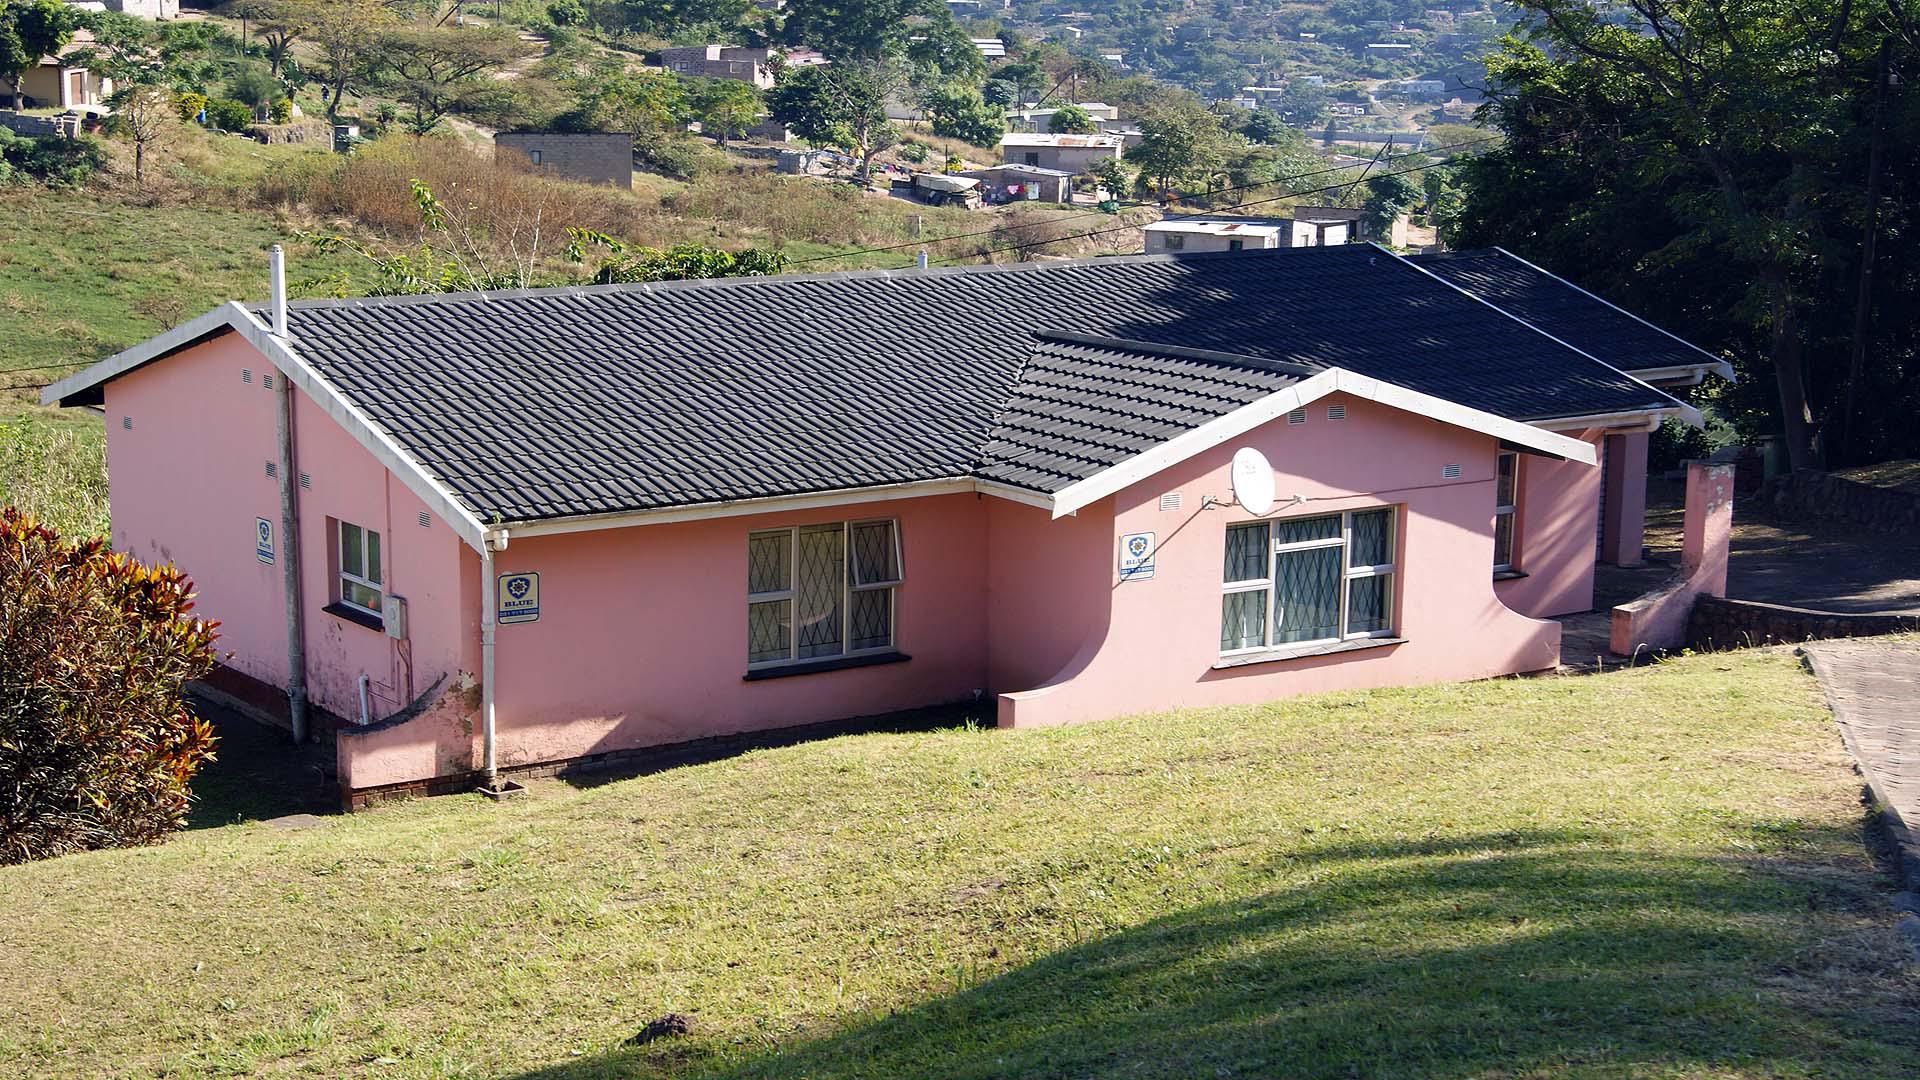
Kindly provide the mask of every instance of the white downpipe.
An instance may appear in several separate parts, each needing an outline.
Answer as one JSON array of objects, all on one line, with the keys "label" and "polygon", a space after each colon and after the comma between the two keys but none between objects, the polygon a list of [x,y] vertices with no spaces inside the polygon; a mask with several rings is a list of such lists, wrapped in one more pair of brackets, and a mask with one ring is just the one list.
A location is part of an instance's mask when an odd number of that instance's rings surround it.
[{"label": "white downpipe", "polygon": [[481,715],[483,739],[483,770],[485,787],[490,790],[498,789],[495,712],[495,612],[494,553],[496,545],[505,546],[505,533],[487,533],[480,554],[481,594]]},{"label": "white downpipe", "polygon": [[[280,557],[285,598],[288,670],[287,691],[293,742],[303,744],[308,738],[308,709],[299,565],[297,474],[294,447],[292,385],[284,370],[275,381],[277,456],[280,502]],[[270,252],[272,334],[284,345],[288,343],[287,302],[283,248],[276,244]]]},{"label": "white downpipe", "polygon": [[363,672],[358,678],[359,711],[360,709],[359,724],[364,727],[371,722],[370,709],[370,676]]}]

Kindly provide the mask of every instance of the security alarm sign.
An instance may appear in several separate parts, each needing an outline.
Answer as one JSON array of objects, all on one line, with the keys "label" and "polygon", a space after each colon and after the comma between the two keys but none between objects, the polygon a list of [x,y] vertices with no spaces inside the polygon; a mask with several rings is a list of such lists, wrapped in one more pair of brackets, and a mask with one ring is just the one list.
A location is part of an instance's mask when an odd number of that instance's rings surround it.
[{"label": "security alarm sign", "polygon": [[256,518],[256,559],[265,564],[273,564],[275,560],[273,525],[267,518]]},{"label": "security alarm sign", "polygon": [[1150,532],[1121,535],[1119,546],[1119,575],[1122,582],[1151,579],[1154,575],[1155,534]]},{"label": "security alarm sign", "polygon": [[511,573],[499,575],[497,593],[497,623],[504,624],[529,623],[539,619],[539,573]]}]

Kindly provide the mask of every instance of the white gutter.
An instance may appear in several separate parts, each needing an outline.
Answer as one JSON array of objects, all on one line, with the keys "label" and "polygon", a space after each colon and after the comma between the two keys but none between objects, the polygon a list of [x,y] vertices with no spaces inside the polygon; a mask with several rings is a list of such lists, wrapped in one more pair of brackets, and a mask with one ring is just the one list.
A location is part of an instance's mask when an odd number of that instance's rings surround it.
[{"label": "white gutter", "polygon": [[[304,744],[308,736],[308,708],[303,616],[300,592],[297,465],[294,447],[292,386],[284,373],[275,383],[277,455],[280,503],[281,564],[285,605],[288,669],[287,691],[292,739],[297,744]],[[288,338],[284,251],[278,243],[269,250],[272,305],[272,335],[283,348]]]},{"label": "white gutter", "polygon": [[984,489],[972,479],[955,477],[832,491],[713,502],[636,512],[562,517],[507,524],[515,536],[530,537],[728,517],[896,500],[945,494],[970,493]]},{"label": "white gutter", "polygon": [[496,794],[500,791],[497,763],[496,713],[496,628],[494,565],[494,552],[508,546],[508,533],[503,530],[486,533],[480,554],[481,601],[481,699],[483,791]]},{"label": "white gutter", "polygon": [[1655,431],[1668,416],[1674,416],[1695,427],[1701,427],[1703,422],[1697,410],[1687,406],[1674,408],[1594,414],[1538,421],[1533,426],[1549,431],[1576,431],[1600,428]]}]

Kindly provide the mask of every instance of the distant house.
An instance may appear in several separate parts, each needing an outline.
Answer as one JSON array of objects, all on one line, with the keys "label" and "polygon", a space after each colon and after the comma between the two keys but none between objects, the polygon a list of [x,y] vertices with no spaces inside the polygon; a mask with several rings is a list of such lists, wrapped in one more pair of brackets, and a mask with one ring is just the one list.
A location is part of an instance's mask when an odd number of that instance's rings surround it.
[{"label": "distant house", "polygon": [[1210,252],[1272,249],[1287,246],[1288,221],[1277,219],[1210,217],[1173,217],[1149,224],[1145,229],[1144,254],[1158,254]]},{"label": "distant house", "polygon": [[1002,162],[1032,165],[1077,174],[1086,173],[1097,161],[1120,158],[1125,142],[1119,135],[1078,135],[1011,132],[1004,136],[1000,148]]},{"label": "distant house", "polygon": [[[1290,246],[1318,246],[1359,242],[1375,239],[1366,211],[1355,208],[1311,205],[1296,206],[1293,212],[1294,229]],[[1401,214],[1396,217],[1386,237],[1380,238],[1395,247],[1406,247],[1407,214]]]},{"label": "distant house", "polygon": [[627,133],[584,133],[539,131],[535,132],[503,132],[495,136],[496,158],[517,157],[559,177],[584,183],[628,188],[632,187],[633,157],[632,135]]},{"label": "distant house", "polygon": [[[1009,131],[1029,133],[1049,133],[1052,116],[1063,106],[1057,105],[1030,105],[1007,112]],[[1097,126],[1111,124],[1118,125],[1130,123],[1119,119],[1119,111],[1117,107],[1101,102],[1076,103],[1077,107],[1085,110]]]},{"label": "distant house", "polygon": [[[55,56],[43,57],[38,66],[26,71],[19,87],[28,108],[73,110],[104,109],[115,87],[112,80],[93,73],[73,60],[74,55],[93,46],[96,40],[89,31],[83,29],[76,32],[73,39]],[[9,80],[0,80],[0,107],[11,108],[15,88]]]},{"label": "distant house", "polygon": [[1487,677],[1554,667],[1565,614],[1591,609],[1597,561],[1638,558],[1649,432],[1669,417],[1698,424],[1699,413],[1655,386],[1725,371],[1716,358],[1500,251],[1418,263],[1367,246],[386,298],[227,304],[58,382],[43,401],[104,410],[114,548],[175,563],[194,578],[199,615],[221,621],[221,684],[252,701],[310,700],[348,803],[397,792],[465,789],[496,775],[629,758],[650,747],[951,702],[991,701],[1002,727],[1030,727],[1339,690]]},{"label": "distant house", "polygon": [[138,18],[154,21],[174,20],[180,17],[180,0],[90,0],[85,3],[69,3],[71,7],[121,13]]},{"label": "distant house", "polygon": [[990,202],[1037,201],[1063,204],[1072,202],[1074,172],[1013,163],[963,171],[957,175],[979,180],[986,199]]},{"label": "distant house", "polygon": [[674,47],[658,50],[662,66],[673,73],[695,77],[728,79],[750,83],[760,89],[772,88],[775,80],[769,49],[709,44],[700,46]]},{"label": "distant house", "polygon": [[972,38],[972,42],[986,60],[1005,59],[1008,55],[1005,42],[998,38]]}]

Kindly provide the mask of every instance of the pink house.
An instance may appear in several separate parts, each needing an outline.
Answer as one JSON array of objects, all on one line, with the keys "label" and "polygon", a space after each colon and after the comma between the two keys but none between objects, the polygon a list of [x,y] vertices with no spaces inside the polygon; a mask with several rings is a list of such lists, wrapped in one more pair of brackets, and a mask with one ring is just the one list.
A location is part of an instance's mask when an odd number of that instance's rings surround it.
[{"label": "pink house", "polygon": [[231,303],[49,388],[47,400],[105,411],[115,546],[190,571],[205,615],[223,620],[229,679],[284,691],[296,733],[307,736],[309,710],[329,717],[345,799],[498,782],[501,773],[707,738],[994,696],[1001,726],[1058,724],[1181,706],[1257,702],[1308,691],[1466,679],[1549,668],[1558,661],[1559,615],[1590,609],[1595,558],[1637,559],[1646,433],[1664,417],[1698,418],[1654,383],[1698,381],[1720,362],[1501,252],[1417,264],[1366,245],[1265,252],[246,306]]}]

